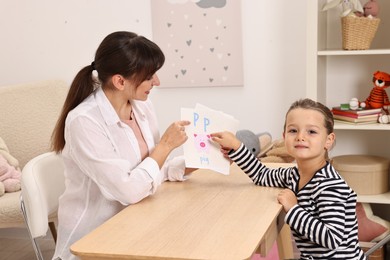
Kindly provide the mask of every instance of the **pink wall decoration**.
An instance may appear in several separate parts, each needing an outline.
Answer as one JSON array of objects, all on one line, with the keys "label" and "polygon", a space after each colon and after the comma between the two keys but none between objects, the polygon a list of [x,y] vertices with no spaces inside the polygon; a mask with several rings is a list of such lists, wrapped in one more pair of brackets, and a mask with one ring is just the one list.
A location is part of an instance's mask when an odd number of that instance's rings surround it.
[{"label": "pink wall decoration", "polygon": [[162,49],[166,56],[166,63],[158,73],[161,83],[161,87],[193,87],[226,86],[243,86],[242,42],[241,19],[241,0],[151,0],[153,39]]}]

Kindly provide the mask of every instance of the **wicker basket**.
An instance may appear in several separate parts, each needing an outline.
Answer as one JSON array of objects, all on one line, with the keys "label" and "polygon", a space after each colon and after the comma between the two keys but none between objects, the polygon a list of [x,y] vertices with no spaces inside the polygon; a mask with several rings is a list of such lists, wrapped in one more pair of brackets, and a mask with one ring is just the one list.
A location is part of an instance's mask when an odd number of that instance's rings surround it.
[{"label": "wicker basket", "polygon": [[342,17],[342,37],[343,49],[348,50],[364,50],[369,49],[372,41],[374,37],[380,22],[380,18],[355,17],[351,16]]}]

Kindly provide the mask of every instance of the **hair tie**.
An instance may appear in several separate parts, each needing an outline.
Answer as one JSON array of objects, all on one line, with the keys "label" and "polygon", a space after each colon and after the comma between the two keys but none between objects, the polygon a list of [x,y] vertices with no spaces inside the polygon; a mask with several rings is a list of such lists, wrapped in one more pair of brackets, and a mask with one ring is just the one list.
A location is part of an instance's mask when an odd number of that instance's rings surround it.
[{"label": "hair tie", "polygon": [[95,62],[93,61],[91,64],[91,66],[92,70],[96,70],[95,66]]}]

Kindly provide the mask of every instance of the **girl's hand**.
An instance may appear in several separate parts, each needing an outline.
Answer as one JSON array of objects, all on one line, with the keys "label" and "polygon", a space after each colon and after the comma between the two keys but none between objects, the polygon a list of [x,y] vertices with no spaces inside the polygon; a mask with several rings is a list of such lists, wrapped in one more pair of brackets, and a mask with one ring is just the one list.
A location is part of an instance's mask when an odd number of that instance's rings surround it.
[{"label": "girl's hand", "polygon": [[217,143],[221,146],[221,150],[224,155],[228,155],[227,154],[231,149],[236,150],[240,147],[241,143],[241,141],[237,139],[235,135],[233,133],[226,131],[222,132],[213,133],[211,134],[212,140]]},{"label": "girl's hand", "polygon": [[286,212],[288,212],[291,208],[297,204],[297,199],[295,194],[292,190],[288,189],[284,189],[279,193],[277,198],[279,203],[282,204],[283,207]]},{"label": "girl's hand", "polygon": [[229,153],[231,149],[221,147],[220,150],[223,155],[223,157],[230,160],[230,157],[229,159],[228,153]]}]

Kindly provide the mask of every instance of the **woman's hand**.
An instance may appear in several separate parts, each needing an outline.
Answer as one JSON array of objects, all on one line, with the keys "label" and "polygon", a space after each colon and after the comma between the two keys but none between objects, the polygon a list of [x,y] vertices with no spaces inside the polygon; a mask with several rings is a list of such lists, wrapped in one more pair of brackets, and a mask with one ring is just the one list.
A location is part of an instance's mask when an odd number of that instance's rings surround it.
[{"label": "woman's hand", "polygon": [[184,121],[178,121],[173,123],[167,128],[165,132],[162,136],[160,142],[161,144],[165,145],[171,150],[172,150],[178,147],[184,143],[188,138],[185,131],[185,126],[189,125],[191,121],[187,121],[183,120]]},{"label": "woman's hand", "polygon": [[171,124],[166,130],[162,136],[159,143],[158,143],[153,151],[149,156],[154,159],[158,164],[160,168],[161,168],[169,155],[172,151],[174,149],[183,144],[188,138],[185,131],[185,126],[189,125],[191,121],[182,120],[184,121],[178,121]]},{"label": "woman's hand", "polygon": [[297,204],[297,199],[295,194],[292,190],[288,189],[284,189],[279,193],[277,198],[279,203],[283,206],[284,210],[287,212],[294,206]]}]

